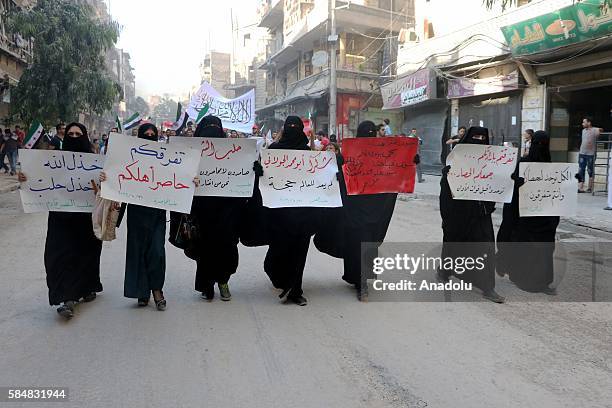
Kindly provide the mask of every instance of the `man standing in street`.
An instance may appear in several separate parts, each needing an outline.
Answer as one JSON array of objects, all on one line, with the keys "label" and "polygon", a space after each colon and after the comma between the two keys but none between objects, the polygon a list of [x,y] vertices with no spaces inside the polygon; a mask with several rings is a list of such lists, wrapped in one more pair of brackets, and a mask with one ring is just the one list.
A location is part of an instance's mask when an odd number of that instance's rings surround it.
[{"label": "man standing in street", "polygon": [[10,128],[6,128],[3,138],[2,152],[8,157],[10,169],[10,175],[12,176],[16,174],[17,159],[17,155],[19,147],[20,147],[17,135],[11,132]]},{"label": "man standing in street", "polygon": [[[579,184],[578,193],[592,192],[594,184],[594,165],[596,150],[596,143],[599,136],[603,129],[593,127],[591,118],[588,117],[584,118],[582,124],[583,128],[582,135],[582,139],[579,154],[579,171],[578,176]],[[589,179],[588,189],[584,191],[585,169],[588,171]]]},{"label": "man standing in street", "polygon": [[417,149],[417,158],[419,158],[415,161],[418,181],[418,183],[423,183],[424,181],[422,174],[421,166],[420,153],[420,148],[422,144],[422,138],[418,137],[416,128],[412,128],[410,134],[407,136],[411,138],[415,138],[418,140]]},{"label": "man standing in street", "polygon": [[65,132],[65,125],[62,121],[56,125],[56,134],[50,140],[48,148],[51,150],[61,150]]},{"label": "man standing in street", "polygon": [[384,122],[384,126],[385,136],[390,136],[393,134],[390,125],[390,121],[387,117],[383,122]]}]

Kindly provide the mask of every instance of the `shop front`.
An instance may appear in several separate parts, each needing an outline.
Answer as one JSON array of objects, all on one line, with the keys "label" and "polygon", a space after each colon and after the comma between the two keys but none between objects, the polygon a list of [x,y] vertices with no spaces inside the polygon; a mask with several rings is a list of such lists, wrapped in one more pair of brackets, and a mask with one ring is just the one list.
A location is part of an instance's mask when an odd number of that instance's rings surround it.
[{"label": "shop front", "polygon": [[441,167],[442,140],[445,133],[449,109],[449,104],[445,97],[439,98],[438,94],[437,77],[433,70],[426,68],[405,76],[385,85],[381,89],[383,101],[383,110],[393,112],[401,112],[403,116],[403,122],[399,132],[407,134],[414,128],[421,139],[420,154],[423,171],[432,173],[439,174]]}]

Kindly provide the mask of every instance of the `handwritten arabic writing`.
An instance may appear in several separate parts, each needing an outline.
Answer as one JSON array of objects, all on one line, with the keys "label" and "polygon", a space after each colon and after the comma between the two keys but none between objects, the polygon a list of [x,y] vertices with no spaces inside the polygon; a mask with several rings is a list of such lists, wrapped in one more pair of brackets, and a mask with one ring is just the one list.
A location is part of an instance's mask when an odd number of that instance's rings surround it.
[{"label": "handwritten arabic writing", "polygon": [[28,180],[22,186],[20,193],[25,213],[52,211],[69,212],[91,212],[95,202],[95,195],[91,184],[92,180],[97,181],[104,164],[104,156],[94,154],[56,151],[47,151],[26,149],[19,151],[22,169]]},{"label": "handwritten arabic writing", "polygon": [[347,139],[343,144],[343,153],[345,160],[343,168],[348,194],[353,195],[384,193],[394,193],[398,192],[409,193],[414,191],[415,176],[416,170],[414,162],[414,158],[417,152],[418,140],[414,138],[398,137],[387,137],[383,138],[365,138]]},{"label": "handwritten arabic writing", "polygon": [[447,160],[447,164],[452,165],[448,174],[448,180],[454,199],[502,202],[511,202],[513,189],[513,182],[511,176],[516,167],[517,155],[517,150],[513,148],[497,146],[475,145],[466,145],[460,144],[452,151]]},{"label": "handwritten arabic writing", "polygon": [[262,165],[264,169],[264,175],[260,183],[260,187],[264,206],[271,208],[292,207],[338,207],[342,206],[338,181],[336,176],[338,169],[335,155],[331,152],[324,152],[285,150],[271,150],[263,149],[262,154]]},{"label": "handwritten arabic writing", "polygon": [[191,204],[195,190],[193,179],[197,174],[200,160],[200,149],[183,139],[174,139],[167,143],[149,142],[121,135],[113,135],[112,141],[109,146],[104,170],[107,176],[107,181],[103,183],[101,193],[103,198],[134,204],[186,213],[190,212]]},{"label": "handwritten arabic writing", "polygon": [[520,175],[524,180],[524,185],[519,188],[519,211],[521,216],[570,216],[575,215],[577,203],[577,189],[574,175],[577,171],[577,165],[573,163],[520,163],[519,169]]}]

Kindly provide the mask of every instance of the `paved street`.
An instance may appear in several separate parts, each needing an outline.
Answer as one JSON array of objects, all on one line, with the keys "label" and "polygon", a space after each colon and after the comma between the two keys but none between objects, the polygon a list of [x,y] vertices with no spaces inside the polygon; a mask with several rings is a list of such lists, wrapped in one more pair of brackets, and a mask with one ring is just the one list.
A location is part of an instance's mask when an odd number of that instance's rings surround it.
[{"label": "paved street", "polygon": [[[1,311],[0,386],[62,386],[70,389],[70,407],[360,407],[609,407],[612,400],[612,303],[552,303],[543,295],[535,295],[534,302],[512,301],[516,291],[506,280],[498,282],[499,291],[510,299],[504,306],[486,302],[462,303],[359,303],[347,285],[341,281],[341,262],[311,249],[305,273],[304,288],[310,303],[306,308],[280,304],[262,268],[265,249],[240,248],[240,268],[230,285],[235,299],[228,303],[203,301],[192,289],[195,265],[171,245],[167,245],[168,269],[165,291],[169,310],[159,313],[152,307],[137,309],[134,302],[122,297],[125,238],[124,226],[119,240],[105,245],[102,256],[102,278],[105,290],[94,303],[78,306],[76,318],[66,323],[48,306],[42,257],[46,225],[46,214],[22,215],[17,191],[0,195],[0,226],[4,242],[0,270],[4,282],[0,289]],[[388,241],[437,241],[442,238],[436,201],[410,199],[398,202]],[[564,224],[559,228],[563,239],[604,240],[611,236]]]}]

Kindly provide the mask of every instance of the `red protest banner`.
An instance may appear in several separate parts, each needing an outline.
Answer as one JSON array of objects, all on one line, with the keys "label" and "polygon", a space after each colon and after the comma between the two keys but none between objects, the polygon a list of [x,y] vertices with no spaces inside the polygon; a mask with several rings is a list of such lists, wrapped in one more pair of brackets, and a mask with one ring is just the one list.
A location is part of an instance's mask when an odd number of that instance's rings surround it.
[{"label": "red protest banner", "polygon": [[410,193],[414,191],[416,167],[414,160],[418,147],[418,138],[392,136],[380,138],[352,138],[343,140],[342,151],[345,162],[343,170],[347,190],[349,195],[358,195],[384,193]]}]

